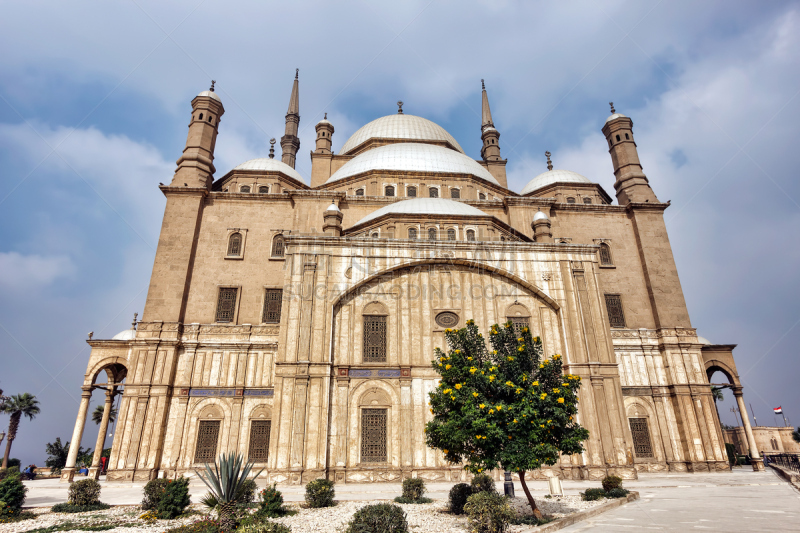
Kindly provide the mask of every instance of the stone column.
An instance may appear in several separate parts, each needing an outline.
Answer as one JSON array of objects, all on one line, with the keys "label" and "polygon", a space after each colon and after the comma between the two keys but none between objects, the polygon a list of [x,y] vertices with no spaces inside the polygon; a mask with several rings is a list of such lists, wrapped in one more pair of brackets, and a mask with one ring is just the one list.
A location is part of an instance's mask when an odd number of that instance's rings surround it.
[{"label": "stone column", "polygon": [[62,469],[60,482],[72,482],[74,478],[76,461],[84,429],[89,407],[92,390],[91,386],[82,386],[82,393],[78,416],[75,424],[65,468]]},{"label": "stone column", "polygon": [[113,401],[116,394],[115,387],[109,383],[109,389],[106,390],[106,396],[103,415],[100,425],[99,431],[94,453],[91,467],[89,469],[89,477],[96,480],[99,478],[101,469],[100,466],[101,457],[104,446],[109,423],[110,413],[113,405]]},{"label": "stone column", "polygon": [[762,471],[765,469],[763,461],[759,454],[750,423],[749,418],[743,398],[742,387],[734,387],[733,390],[740,412],[743,421],[744,429],[747,439],[750,452],[752,466],[754,471]]}]

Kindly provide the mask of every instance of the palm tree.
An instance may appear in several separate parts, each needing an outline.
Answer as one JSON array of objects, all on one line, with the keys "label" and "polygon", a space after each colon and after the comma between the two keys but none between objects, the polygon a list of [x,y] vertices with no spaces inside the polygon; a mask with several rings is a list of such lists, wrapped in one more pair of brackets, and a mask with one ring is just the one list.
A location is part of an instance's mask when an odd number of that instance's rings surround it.
[{"label": "palm tree", "polygon": [[712,396],[715,402],[718,401],[723,401],[724,399],[722,392],[722,388],[720,387],[716,387],[712,386],[711,388]]},{"label": "palm tree", "polygon": [[[98,405],[92,413],[92,419],[98,426],[102,421],[104,410],[104,405]],[[117,410],[113,407],[111,407],[109,415],[109,423],[114,423],[117,415]]]},{"label": "palm tree", "polygon": [[7,443],[2,464],[2,468],[6,468],[9,460],[11,446],[16,437],[22,415],[24,415],[32,420],[40,413],[39,402],[34,396],[28,393],[24,393],[15,396],[11,396],[9,400],[5,401],[2,407],[2,412],[10,415],[10,420],[7,435]]}]

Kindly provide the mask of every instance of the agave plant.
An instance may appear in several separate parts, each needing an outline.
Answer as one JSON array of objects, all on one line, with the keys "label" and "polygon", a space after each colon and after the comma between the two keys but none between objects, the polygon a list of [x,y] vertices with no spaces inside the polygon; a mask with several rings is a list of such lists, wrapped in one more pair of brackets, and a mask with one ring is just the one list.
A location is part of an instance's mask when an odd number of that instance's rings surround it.
[{"label": "agave plant", "polygon": [[[233,453],[227,454],[223,453],[219,457],[218,462],[213,464],[213,470],[209,463],[205,463],[205,472],[196,471],[198,476],[210,490],[210,494],[203,498],[203,503],[209,504],[215,501],[219,516],[219,527],[224,531],[232,531],[236,526],[235,512],[239,498],[242,492],[242,488],[253,466],[252,462],[244,463],[243,455]],[[253,476],[258,477],[263,469]]]}]

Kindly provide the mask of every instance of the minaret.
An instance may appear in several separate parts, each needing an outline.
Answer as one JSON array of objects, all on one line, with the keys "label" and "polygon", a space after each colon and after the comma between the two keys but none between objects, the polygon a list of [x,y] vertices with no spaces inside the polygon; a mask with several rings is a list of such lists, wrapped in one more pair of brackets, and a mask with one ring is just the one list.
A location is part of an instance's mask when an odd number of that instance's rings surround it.
[{"label": "minaret", "polygon": [[330,154],[332,146],[332,136],[335,130],[332,124],[327,119],[327,113],[325,113],[323,118],[315,127],[317,133],[316,142],[316,148],[315,153],[322,154]]},{"label": "minaret", "polygon": [[176,162],[178,166],[172,181],[171,186],[183,187],[210,188],[215,170],[213,163],[215,146],[220,118],[224,113],[224,108],[219,97],[214,91],[215,81],[212,80],[210,90],[199,93],[192,101],[192,114],[185,148],[182,155]]},{"label": "minaret", "polygon": [[296,75],[294,81],[288,109],[285,119],[285,135],[281,138],[282,156],[282,161],[293,168],[295,167],[296,155],[300,146],[300,142],[298,136],[297,137],[300,118],[299,111],[299,69],[296,69]]},{"label": "minaret", "polygon": [[622,114],[616,113],[613,102],[610,102],[612,116],[607,119],[602,129],[608,143],[616,178],[614,186],[619,204],[626,205],[632,202],[645,203],[659,202],[650,186],[647,178],[642,169],[632,131],[632,119]]},{"label": "minaret", "polygon": [[501,159],[499,141],[500,134],[494,126],[484,81],[482,78],[482,113],[481,136],[482,142],[481,155],[484,165],[503,187],[507,187],[507,182],[505,168],[506,160]]}]

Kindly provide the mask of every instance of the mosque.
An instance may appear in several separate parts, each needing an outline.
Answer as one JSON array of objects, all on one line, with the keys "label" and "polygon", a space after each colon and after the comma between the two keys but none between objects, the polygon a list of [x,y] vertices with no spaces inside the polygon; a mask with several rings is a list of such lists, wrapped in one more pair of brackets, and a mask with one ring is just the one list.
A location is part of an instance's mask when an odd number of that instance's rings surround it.
[{"label": "mosque", "polygon": [[[498,131],[483,87],[480,160],[471,159],[452,135],[430,120],[398,111],[363,125],[333,153],[335,126],[326,118],[318,122],[309,181],[294,170],[300,142],[299,81],[295,75],[278,157],[270,156],[246,161],[215,179],[214,152],[224,106],[213,85],[193,98],[187,141],[170,184],[159,186],[167,202],[142,320],[111,339],[93,339],[72,443],[81,441],[93,390],[105,390],[105,412],[96,448],[102,451],[112,404],[120,407],[106,479],[134,482],[186,474],[224,452],[240,452],[271,482],[298,484],[323,476],[338,482],[386,482],[415,477],[444,482],[464,480],[466,472],[425,445],[424,427],[430,416],[426,398],[439,378],[430,365],[434,348],[443,346],[443,331],[473,319],[485,331],[494,323],[525,324],[543,339],[546,354],[562,353],[566,371],[582,376],[579,422],[591,432],[583,454],[561,457],[558,464],[535,473],[537,478],[598,479],[612,473],[631,480],[641,471],[700,472],[728,470],[727,456],[709,380],[716,371],[725,376],[748,420],[730,344],[710,344],[692,327],[662,214],[670,205],[659,200],[640,164],[631,118],[613,110],[602,127],[613,166],[615,201],[599,184],[577,173],[548,166],[519,192],[509,190]],[[756,469],[762,468],[749,423],[745,427]],[[71,454],[61,477],[66,482],[74,477],[76,454]],[[89,474],[99,476],[99,453]]]}]

